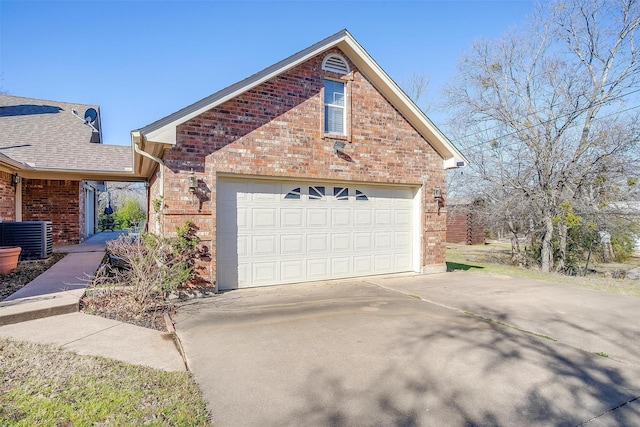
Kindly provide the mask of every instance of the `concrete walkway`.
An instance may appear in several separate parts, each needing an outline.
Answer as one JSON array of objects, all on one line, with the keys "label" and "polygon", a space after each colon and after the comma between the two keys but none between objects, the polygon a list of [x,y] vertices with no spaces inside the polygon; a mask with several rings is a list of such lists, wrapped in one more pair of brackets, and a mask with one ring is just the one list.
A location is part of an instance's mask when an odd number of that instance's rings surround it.
[{"label": "concrete walkway", "polygon": [[173,335],[100,317],[79,313],[79,303],[89,283],[90,276],[94,274],[104,257],[106,241],[116,239],[122,232],[100,232],[78,245],[61,246],[53,248],[57,252],[68,253],[63,259],[33,281],[0,303],[0,337],[54,345],[80,354],[100,356],[169,371],[185,371],[185,364],[173,340]]},{"label": "concrete walkway", "polygon": [[79,308],[79,302],[89,282],[90,276],[94,274],[105,254],[106,241],[117,238],[122,232],[103,232],[95,235],[80,244],[56,247],[55,252],[68,253],[64,258],[24,287],[10,296],[0,303],[0,326],[30,320],[62,314],[77,312]]}]

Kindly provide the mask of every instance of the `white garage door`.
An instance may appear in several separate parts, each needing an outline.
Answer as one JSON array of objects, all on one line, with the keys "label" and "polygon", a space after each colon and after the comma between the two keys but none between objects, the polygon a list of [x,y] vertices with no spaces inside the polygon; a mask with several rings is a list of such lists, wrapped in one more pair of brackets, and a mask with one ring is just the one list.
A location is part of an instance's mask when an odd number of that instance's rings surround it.
[{"label": "white garage door", "polygon": [[293,182],[219,179],[217,189],[217,278],[219,290],[361,276],[408,271],[413,270],[414,237],[413,232],[413,201],[416,189]]}]

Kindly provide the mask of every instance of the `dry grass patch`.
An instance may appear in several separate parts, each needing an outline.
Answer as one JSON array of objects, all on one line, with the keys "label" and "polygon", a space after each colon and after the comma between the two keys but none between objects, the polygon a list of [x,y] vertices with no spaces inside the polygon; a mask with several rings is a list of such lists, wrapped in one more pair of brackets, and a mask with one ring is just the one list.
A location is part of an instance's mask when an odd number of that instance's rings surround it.
[{"label": "dry grass patch", "polygon": [[148,425],[153,426],[210,426],[211,422],[201,393],[190,374],[185,372],[165,372],[146,367],[134,366],[108,359],[78,355],[46,345],[24,343],[0,338],[0,426],[73,426],[77,425],[124,426]]},{"label": "dry grass patch", "polygon": [[593,272],[585,277],[579,276],[571,276],[555,273],[542,273],[538,268],[523,268],[510,265],[510,245],[501,243],[490,243],[482,245],[447,244],[446,260],[449,271],[470,271],[482,273],[505,275],[515,277],[523,277],[614,293],[633,296],[640,296],[640,281],[605,277],[605,273],[614,269],[630,269],[640,265],[640,259],[632,258],[624,264],[617,263],[613,264],[592,264]]}]

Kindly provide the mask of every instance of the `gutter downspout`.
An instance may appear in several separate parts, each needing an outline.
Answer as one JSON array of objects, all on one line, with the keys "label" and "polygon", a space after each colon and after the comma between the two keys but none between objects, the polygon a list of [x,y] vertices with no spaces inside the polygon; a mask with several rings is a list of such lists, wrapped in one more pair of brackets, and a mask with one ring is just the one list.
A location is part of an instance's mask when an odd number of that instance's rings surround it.
[{"label": "gutter downspout", "polygon": [[162,202],[160,206],[160,210],[158,213],[161,219],[160,224],[161,224],[160,231],[163,236],[164,234],[164,219],[163,215],[164,199],[164,163],[161,159],[154,156],[140,149],[139,144],[140,139],[141,141],[141,136],[140,132],[132,132],[132,137],[133,147],[135,152],[154,161],[159,164],[160,174],[160,182],[159,191]]}]

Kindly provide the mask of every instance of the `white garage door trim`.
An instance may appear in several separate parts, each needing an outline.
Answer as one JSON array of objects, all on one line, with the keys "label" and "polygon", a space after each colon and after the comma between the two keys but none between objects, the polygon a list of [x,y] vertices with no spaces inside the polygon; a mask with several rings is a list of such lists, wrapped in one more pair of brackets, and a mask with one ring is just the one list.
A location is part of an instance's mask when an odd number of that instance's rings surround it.
[{"label": "white garage door trim", "polygon": [[311,182],[219,178],[217,186],[216,218],[217,222],[216,242],[217,282],[219,290],[375,275],[419,270],[420,220],[419,204],[420,192],[418,188]]}]

